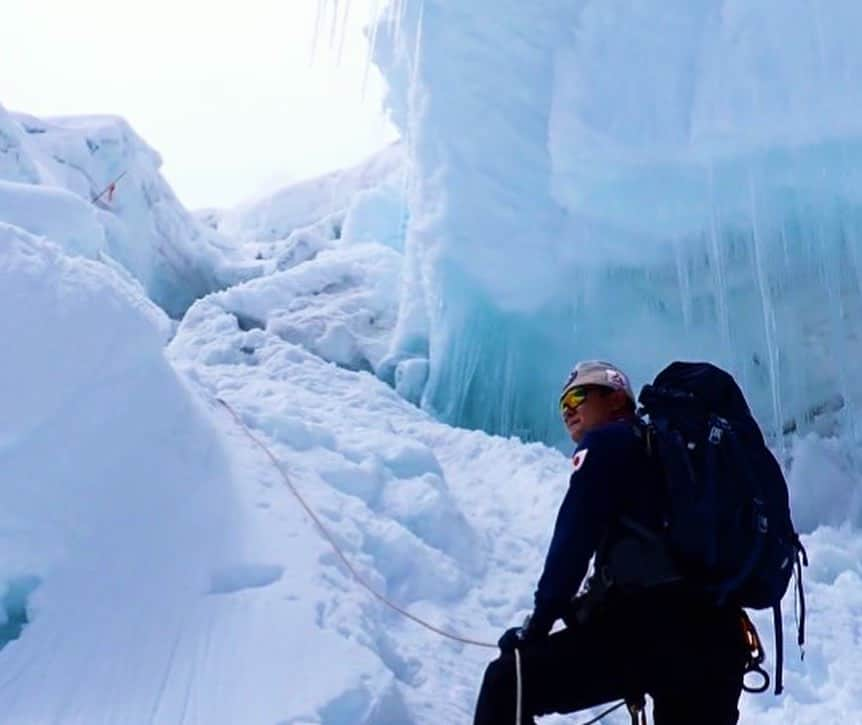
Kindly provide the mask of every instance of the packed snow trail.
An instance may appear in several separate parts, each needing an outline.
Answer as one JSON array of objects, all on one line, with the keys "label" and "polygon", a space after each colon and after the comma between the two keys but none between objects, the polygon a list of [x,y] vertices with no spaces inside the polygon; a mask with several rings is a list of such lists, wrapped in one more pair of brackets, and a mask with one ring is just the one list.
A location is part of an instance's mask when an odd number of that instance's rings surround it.
[{"label": "packed snow trail", "polygon": [[[561,455],[539,446],[523,448],[520,444],[474,432],[455,431],[430,419],[372,376],[340,369],[262,330],[240,331],[234,316],[220,307],[228,295],[214,295],[194,305],[169,349],[176,363],[212,395],[224,398],[267,443],[364,576],[388,596],[439,627],[494,641],[499,630],[530,604],[532,571],[504,563],[518,551],[533,551],[533,569],[540,565],[540,547],[550,532],[540,531],[532,536],[507,517],[506,493],[502,490],[483,505],[473,501],[483,469],[507,479],[519,469],[534,480],[533,500],[541,500],[550,512],[565,480],[567,463]],[[458,668],[447,662],[447,697],[433,706],[429,720],[464,722],[474,702],[477,674],[489,653],[448,642],[391,613],[353,584],[330,551],[321,557],[328,574],[345,589],[343,596],[325,605],[327,625],[372,645],[394,675],[406,703],[418,697],[425,710],[441,696],[432,692],[422,698],[423,684],[434,666],[428,655],[439,650],[457,652],[475,666],[457,677]],[[475,590],[474,585],[490,562],[499,570],[498,585],[518,579],[523,598]],[[480,512],[497,532],[478,533],[462,511]],[[281,485],[277,492],[282,506],[298,507]],[[505,528],[514,536],[497,552],[498,532]],[[543,478],[554,486],[536,485]],[[317,535],[309,526],[306,533],[314,539]]]},{"label": "packed snow trail", "polygon": [[414,615],[380,593],[366,581],[351,563],[328,529],[303,498],[268,447],[250,432],[236,412],[226,403],[222,399],[217,400],[227,409],[252,442],[264,452],[278,471],[286,485],[306,512],[316,525],[319,531],[330,544],[343,565],[350,573],[356,583],[383,604],[404,617],[432,632],[450,640],[465,644],[496,650],[497,644],[476,640],[441,629]]}]

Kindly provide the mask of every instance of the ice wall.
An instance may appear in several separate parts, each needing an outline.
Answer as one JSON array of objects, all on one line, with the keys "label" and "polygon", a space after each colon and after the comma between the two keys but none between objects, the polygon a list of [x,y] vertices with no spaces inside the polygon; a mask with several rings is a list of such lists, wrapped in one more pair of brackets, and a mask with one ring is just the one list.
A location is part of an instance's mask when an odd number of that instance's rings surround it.
[{"label": "ice wall", "polygon": [[860,196],[857,165],[862,127],[862,50],[853,36],[862,19],[862,6],[846,1],[822,6],[808,1],[674,0],[659,4],[614,0],[461,3],[454,0],[407,0],[393,5],[399,22],[380,22],[374,55],[390,82],[389,105],[406,141],[413,177],[406,255],[407,271],[393,361],[426,354],[431,361],[424,403],[452,422],[551,440],[559,433],[552,402],[560,380],[576,357],[615,358],[641,384],[672,357],[707,358],[730,367],[746,389],[767,429],[806,429],[825,413],[856,410],[861,391],[852,370],[862,309],[860,293]]},{"label": "ice wall", "polygon": [[[544,392],[564,373],[563,354],[548,322],[563,315],[552,288],[563,286],[541,249],[560,233],[565,211],[550,197],[551,163],[546,140],[553,90],[554,47],[563,40],[556,12],[568,13],[560,2],[550,13],[548,4],[504,2],[494,6],[491,20],[483,7],[444,2],[414,3],[396,3],[394,22],[385,17],[376,35],[376,57],[392,84],[389,102],[408,149],[412,183],[408,185],[410,210],[400,322],[392,357],[392,367],[406,360],[430,355],[431,367],[423,402],[445,419],[494,431],[529,433],[550,411]],[[557,361],[539,367],[536,355],[547,358],[551,349]]]}]

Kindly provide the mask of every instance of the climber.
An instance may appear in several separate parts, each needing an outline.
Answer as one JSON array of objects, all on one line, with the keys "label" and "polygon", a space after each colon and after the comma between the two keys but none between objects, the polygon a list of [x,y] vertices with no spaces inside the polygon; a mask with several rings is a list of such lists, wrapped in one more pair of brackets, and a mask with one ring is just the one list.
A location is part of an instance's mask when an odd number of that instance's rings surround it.
[{"label": "climber", "polygon": [[[508,629],[499,640],[500,656],[487,667],[475,711],[475,725],[507,725],[515,720],[517,680],[515,648],[520,656],[521,707],[525,724],[535,722],[534,717],[551,713],[567,713],[623,699],[635,706],[648,693],[653,699],[655,725],[730,725],[738,721],[738,707],[748,655],[739,606],[719,604],[681,576],[661,537],[650,534],[663,528],[662,473],[648,449],[645,424],[637,417],[635,398],[627,376],[615,366],[598,360],[579,363],[567,379],[559,402],[563,421],[576,446],[569,488],[561,504],[545,564],[537,586],[533,611],[522,626]],[[551,633],[556,621],[563,620],[567,627]],[[583,582],[594,555],[593,574]]]}]

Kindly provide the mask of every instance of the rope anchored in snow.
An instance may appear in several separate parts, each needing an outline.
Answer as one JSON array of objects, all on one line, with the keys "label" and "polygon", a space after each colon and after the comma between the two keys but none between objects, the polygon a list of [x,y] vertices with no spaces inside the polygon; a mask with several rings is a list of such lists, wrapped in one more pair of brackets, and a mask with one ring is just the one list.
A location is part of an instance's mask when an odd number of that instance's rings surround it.
[{"label": "rope anchored in snow", "polygon": [[[285,484],[318,528],[355,581],[375,598],[394,611],[426,629],[445,638],[461,643],[497,650],[498,645],[466,637],[444,630],[420,618],[392,601],[372,587],[351,563],[328,529],[300,493],[278,459],[266,444],[254,435],[235,410],[222,398],[215,399],[229,412],[238,426],[253,443],[264,452],[281,476]],[[516,714],[515,725],[522,725],[523,678],[521,668],[521,652],[515,649],[516,686]],[[582,725],[592,725],[598,722],[612,712],[627,704],[623,700]]]}]

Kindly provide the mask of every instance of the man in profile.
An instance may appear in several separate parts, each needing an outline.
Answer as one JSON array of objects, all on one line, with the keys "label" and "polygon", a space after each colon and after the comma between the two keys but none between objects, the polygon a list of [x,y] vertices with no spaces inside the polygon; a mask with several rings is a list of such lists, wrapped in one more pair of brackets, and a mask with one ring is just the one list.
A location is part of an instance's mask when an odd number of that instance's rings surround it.
[{"label": "man in profile", "polygon": [[[507,725],[515,720],[517,681],[515,648],[520,656],[522,722],[535,723],[534,717],[551,713],[566,713],[624,699],[631,703],[641,702],[645,693],[653,697],[655,725],[735,725],[747,654],[741,623],[741,609],[730,605],[719,607],[679,575],[661,538],[663,490],[661,469],[648,450],[645,427],[637,415],[634,395],[627,376],[614,365],[600,361],[579,362],[568,378],[559,400],[562,419],[576,446],[569,488],[561,505],[543,571],[537,586],[533,613],[522,626],[508,629],[498,642],[502,653],[486,670],[475,713],[475,725]],[[585,593],[578,594],[594,554],[594,568]],[[567,626],[551,635],[551,628],[561,618]]]}]

